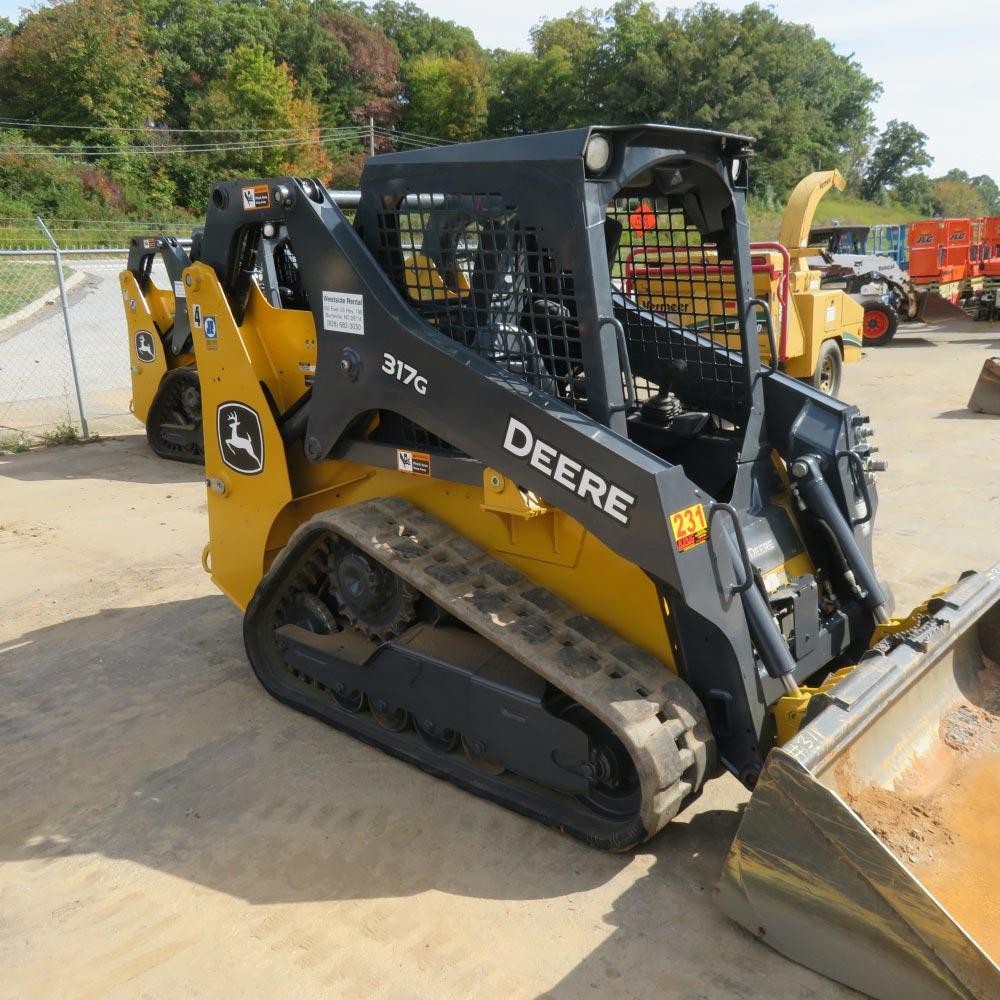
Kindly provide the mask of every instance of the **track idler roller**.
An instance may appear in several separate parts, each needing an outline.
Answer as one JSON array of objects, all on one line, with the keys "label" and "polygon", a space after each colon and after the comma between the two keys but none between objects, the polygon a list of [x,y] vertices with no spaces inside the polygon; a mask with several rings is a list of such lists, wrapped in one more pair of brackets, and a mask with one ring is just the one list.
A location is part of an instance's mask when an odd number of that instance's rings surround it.
[{"label": "track idler roller", "polygon": [[371,713],[377,723],[389,732],[398,733],[406,729],[409,719],[409,714],[406,709],[397,706],[393,706],[384,700],[370,703]]}]

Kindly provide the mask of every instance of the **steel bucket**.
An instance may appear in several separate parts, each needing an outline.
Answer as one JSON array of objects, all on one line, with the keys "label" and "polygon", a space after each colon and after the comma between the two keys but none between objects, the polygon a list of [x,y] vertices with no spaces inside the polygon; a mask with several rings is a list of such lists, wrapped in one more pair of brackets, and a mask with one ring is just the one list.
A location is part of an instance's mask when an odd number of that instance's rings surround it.
[{"label": "steel bucket", "polygon": [[945,595],[930,602],[928,620],[905,634],[895,648],[873,649],[830,694],[829,703],[788,743],[772,752],[748,806],[724,868],[718,897],[726,913],[787,957],[876,998],[1000,997],[1000,667],[1000,562],[987,572],[967,575]]}]

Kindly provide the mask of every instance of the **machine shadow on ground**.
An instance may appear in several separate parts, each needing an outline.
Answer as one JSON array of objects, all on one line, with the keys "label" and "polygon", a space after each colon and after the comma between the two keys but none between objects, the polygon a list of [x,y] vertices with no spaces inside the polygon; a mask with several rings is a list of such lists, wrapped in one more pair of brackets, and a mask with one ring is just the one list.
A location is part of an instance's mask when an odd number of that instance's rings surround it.
[{"label": "machine shadow on ground", "polygon": [[[157,457],[149,448],[144,433],[101,436],[86,442],[53,446],[18,455],[0,455],[0,478],[8,478],[24,482],[37,482],[79,479],[99,479],[115,482],[164,484],[204,482],[204,466],[163,460]],[[86,462],[81,462],[78,455],[73,462],[64,462],[67,448],[87,449]]]},{"label": "machine shadow on ground", "polygon": [[941,412],[936,415],[935,419],[955,419],[966,420],[987,421],[996,419],[995,415],[971,411],[966,408],[961,408]]},{"label": "machine shadow on ground", "polygon": [[[135,862],[255,903],[405,896],[433,890],[472,897],[516,900],[564,896],[606,884],[636,859],[598,851],[459,790],[275,702],[261,689],[244,661],[238,615],[223,598],[214,596],[144,607],[109,610],[28,633],[0,646],[0,676],[8,693],[0,713],[1,794],[8,807],[0,827],[0,863],[94,853]],[[706,906],[739,817],[731,810],[701,813],[664,831],[640,856],[652,852],[664,874],[642,881],[641,894],[664,908],[679,892]]]}]

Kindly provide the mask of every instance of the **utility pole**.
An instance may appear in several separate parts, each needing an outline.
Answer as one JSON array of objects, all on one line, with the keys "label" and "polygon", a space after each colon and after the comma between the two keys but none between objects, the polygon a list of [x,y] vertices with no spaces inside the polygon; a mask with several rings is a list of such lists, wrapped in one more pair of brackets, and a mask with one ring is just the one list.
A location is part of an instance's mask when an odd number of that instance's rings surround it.
[{"label": "utility pole", "polygon": [[373,116],[370,116],[369,121],[369,139],[370,155],[375,156],[375,137],[374,120]]}]

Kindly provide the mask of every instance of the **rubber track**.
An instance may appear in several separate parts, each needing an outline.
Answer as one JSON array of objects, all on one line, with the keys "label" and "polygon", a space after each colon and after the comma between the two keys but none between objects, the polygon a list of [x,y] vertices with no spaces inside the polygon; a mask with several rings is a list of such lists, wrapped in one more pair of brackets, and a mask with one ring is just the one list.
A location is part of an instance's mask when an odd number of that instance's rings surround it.
[{"label": "rubber track", "polygon": [[648,838],[657,833],[699,789],[715,765],[715,746],[703,707],[688,686],[651,654],[626,641],[604,625],[583,614],[558,597],[400,497],[368,501],[318,514],[309,524],[320,523],[374,557],[432,600],[588,709],[620,738],[637,768],[642,796],[639,817]]},{"label": "rubber track", "polygon": [[167,396],[177,396],[182,390],[180,382],[193,374],[197,380],[196,368],[178,368],[167,373],[155,395],[147,417],[146,430],[147,442],[156,455],[167,460],[200,465],[204,465],[204,449],[203,436],[194,451],[188,451],[163,441],[160,430],[165,416],[164,411],[170,409],[174,401]]}]

